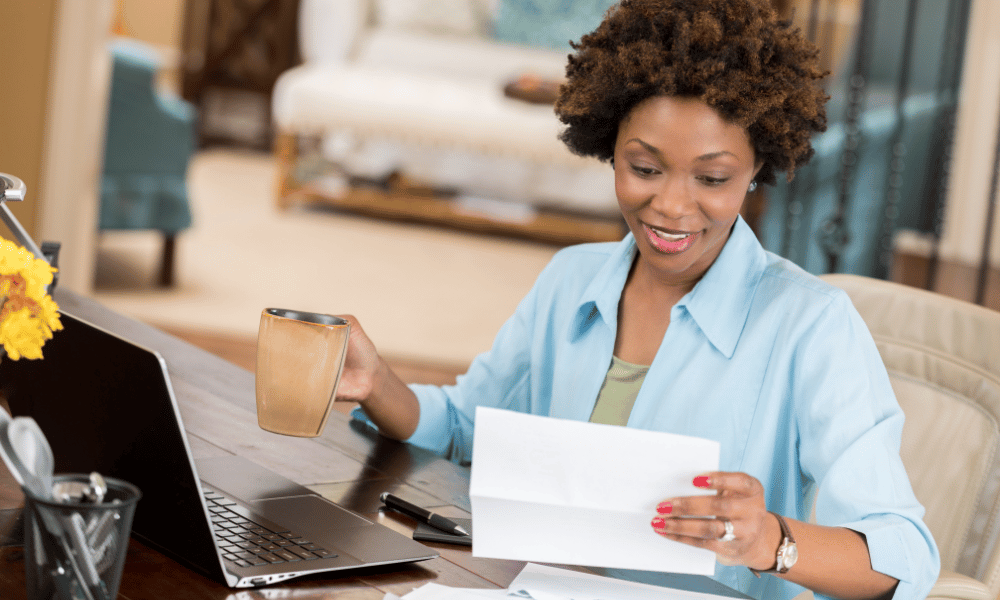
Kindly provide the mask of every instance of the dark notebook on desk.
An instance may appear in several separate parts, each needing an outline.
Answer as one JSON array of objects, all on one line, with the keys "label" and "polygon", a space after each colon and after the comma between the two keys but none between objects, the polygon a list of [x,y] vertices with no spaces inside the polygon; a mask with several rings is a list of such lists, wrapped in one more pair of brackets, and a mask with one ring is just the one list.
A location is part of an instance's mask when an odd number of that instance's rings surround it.
[{"label": "dark notebook on desk", "polygon": [[470,533],[464,536],[446,532],[424,523],[418,523],[412,535],[413,539],[423,542],[445,543],[471,547],[473,543],[472,528],[472,519],[452,518],[451,520]]},{"label": "dark notebook on desk", "polygon": [[33,416],[51,444],[56,461],[56,472],[88,473],[94,471],[131,482],[143,493],[133,522],[133,536],[182,563],[234,588],[266,585],[304,575],[378,565],[412,562],[436,557],[438,552],[343,508],[280,475],[242,458],[231,456],[194,461],[165,363],[159,354],[63,312],[63,329],[44,345],[44,359],[0,362],[0,388],[14,416]]}]

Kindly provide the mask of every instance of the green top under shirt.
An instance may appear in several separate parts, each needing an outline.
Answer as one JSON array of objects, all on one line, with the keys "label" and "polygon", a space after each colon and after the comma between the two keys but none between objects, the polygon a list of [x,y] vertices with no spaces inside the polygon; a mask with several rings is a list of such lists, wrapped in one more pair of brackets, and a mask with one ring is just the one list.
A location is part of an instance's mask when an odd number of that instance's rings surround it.
[{"label": "green top under shirt", "polygon": [[599,392],[596,403],[589,422],[623,426],[627,424],[632,409],[649,367],[625,362],[612,355],[612,360],[604,382]]}]

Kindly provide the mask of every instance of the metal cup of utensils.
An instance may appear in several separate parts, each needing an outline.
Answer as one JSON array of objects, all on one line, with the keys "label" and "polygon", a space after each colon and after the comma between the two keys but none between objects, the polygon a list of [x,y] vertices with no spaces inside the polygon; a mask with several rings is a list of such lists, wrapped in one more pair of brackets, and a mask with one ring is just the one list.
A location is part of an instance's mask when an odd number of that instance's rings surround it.
[{"label": "metal cup of utensils", "polygon": [[[106,490],[101,497],[71,496],[40,498],[29,491],[25,492],[25,569],[28,600],[113,600],[117,595],[126,556],[133,517],[141,492],[134,485],[110,477],[104,479]],[[91,476],[70,474],[54,476],[54,488],[73,488],[86,489],[91,483]]]}]

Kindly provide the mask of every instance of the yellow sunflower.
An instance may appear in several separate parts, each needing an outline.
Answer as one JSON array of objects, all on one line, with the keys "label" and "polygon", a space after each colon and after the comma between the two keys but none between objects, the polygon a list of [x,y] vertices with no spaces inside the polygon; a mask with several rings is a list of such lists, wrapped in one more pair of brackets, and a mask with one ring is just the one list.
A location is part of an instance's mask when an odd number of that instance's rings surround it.
[{"label": "yellow sunflower", "polygon": [[41,348],[55,331],[62,329],[57,305],[46,292],[46,287],[52,282],[55,269],[42,259],[36,258],[26,249],[8,240],[0,238],[0,341],[8,357],[15,360],[25,357],[31,359],[43,358]]}]

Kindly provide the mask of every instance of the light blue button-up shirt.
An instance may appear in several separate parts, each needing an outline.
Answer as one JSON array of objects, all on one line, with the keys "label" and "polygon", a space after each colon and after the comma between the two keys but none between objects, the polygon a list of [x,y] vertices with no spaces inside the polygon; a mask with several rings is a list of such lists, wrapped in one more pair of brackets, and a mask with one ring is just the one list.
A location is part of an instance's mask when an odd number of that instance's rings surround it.
[{"label": "light blue button-up shirt", "polygon": [[[874,342],[846,294],[763,249],[745,222],[739,218],[723,251],[699,283],[671,309],[671,321],[632,410],[627,426],[710,438],[721,443],[721,470],[746,472],[763,482],[768,510],[809,521],[814,497],[817,523],[847,527],[866,535],[873,568],[900,580],[894,598],[924,598],[937,578],[940,563],[936,546],[922,519],[923,509],[914,496],[899,454],[903,416]],[[453,387],[412,386],[420,402],[420,422],[409,442],[465,462],[471,460],[475,407],[486,406],[584,421],[589,419],[611,360],[616,334],[619,299],[637,249],[631,233],[621,242],[570,247],[558,252],[497,336],[491,350],[479,356]],[[745,568],[718,566],[716,580],[758,598],[792,598],[803,588],[768,575],[758,579]]]}]

